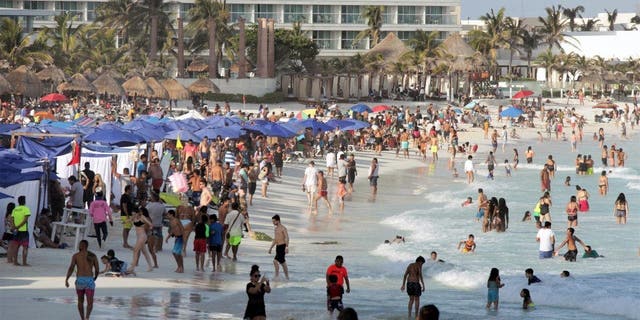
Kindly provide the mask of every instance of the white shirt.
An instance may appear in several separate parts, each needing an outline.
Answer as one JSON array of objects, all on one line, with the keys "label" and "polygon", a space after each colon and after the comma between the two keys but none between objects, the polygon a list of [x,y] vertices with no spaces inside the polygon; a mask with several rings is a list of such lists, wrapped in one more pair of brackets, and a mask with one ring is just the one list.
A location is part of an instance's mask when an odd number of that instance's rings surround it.
[{"label": "white shirt", "polygon": [[338,177],[345,177],[347,174],[347,161],[343,159],[339,159],[341,160],[338,160],[338,166],[337,164],[338,170]]},{"label": "white shirt", "polygon": [[536,238],[539,239],[539,250],[544,252],[553,251],[553,245],[554,243],[551,238],[555,238],[555,236],[554,232],[550,229],[545,228],[541,228],[538,232]]},{"label": "white shirt", "polygon": [[[242,227],[244,223],[244,216],[236,210],[231,210],[227,215],[225,219],[224,224],[229,226],[229,231],[228,231],[230,236],[241,236],[242,234]],[[234,224],[234,220],[236,220],[235,222]],[[235,218],[238,217],[237,219]]]},{"label": "white shirt", "polygon": [[473,163],[472,160],[469,159],[465,161],[464,168],[465,172],[474,171]]},{"label": "white shirt", "polygon": [[326,156],[326,166],[329,168],[336,167],[336,154],[332,152],[328,152]]},{"label": "white shirt", "polygon": [[310,187],[312,186],[315,187],[317,183],[317,175],[318,171],[314,166],[310,166],[305,169],[305,180],[304,182],[305,186]]}]

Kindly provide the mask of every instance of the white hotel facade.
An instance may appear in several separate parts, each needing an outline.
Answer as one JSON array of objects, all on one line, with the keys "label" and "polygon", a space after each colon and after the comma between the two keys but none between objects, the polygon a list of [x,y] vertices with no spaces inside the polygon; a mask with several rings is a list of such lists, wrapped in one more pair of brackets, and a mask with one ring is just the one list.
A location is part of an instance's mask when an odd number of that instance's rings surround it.
[{"label": "white hotel facade", "polygon": [[[384,6],[382,32],[382,38],[389,32],[395,32],[401,40],[411,39],[417,30],[429,31],[439,31],[439,39],[445,39],[450,33],[462,31],[460,19],[461,0],[370,0],[366,1],[360,0],[325,0],[322,4],[309,0],[226,0],[232,23],[243,17],[249,23],[253,23],[259,18],[274,18],[276,28],[290,28],[293,22],[302,21],[302,28],[319,45],[321,56],[348,56],[370,49],[367,39],[354,45],[353,41],[358,33],[367,28],[367,21],[361,16],[366,6]],[[15,0],[0,0],[0,16],[21,16],[20,12],[30,12],[27,25],[36,29],[46,25],[53,25],[53,16],[63,11],[76,12],[80,22],[89,23],[95,20],[95,9],[105,1],[64,1],[42,0],[37,1]],[[181,0],[170,3],[172,18],[182,17],[187,22],[187,13],[194,4],[194,0]],[[47,12],[50,16],[36,16],[36,12]]]}]

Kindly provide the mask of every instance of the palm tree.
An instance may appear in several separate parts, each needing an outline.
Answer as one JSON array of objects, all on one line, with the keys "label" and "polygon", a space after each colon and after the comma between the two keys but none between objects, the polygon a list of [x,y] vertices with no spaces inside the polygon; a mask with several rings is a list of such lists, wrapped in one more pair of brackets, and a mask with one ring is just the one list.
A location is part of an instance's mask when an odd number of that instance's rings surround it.
[{"label": "palm tree", "polygon": [[368,28],[358,33],[355,38],[353,42],[356,44],[365,38],[370,38],[370,49],[380,42],[380,35],[381,29],[383,22],[383,18],[384,6],[367,6],[362,13],[362,15],[367,21]]},{"label": "palm tree", "polygon": [[595,18],[597,19],[589,19],[585,22],[583,24],[580,28],[581,31],[594,31],[595,29],[596,24],[599,22],[599,19]]},{"label": "palm tree", "polygon": [[552,71],[556,69],[557,63],[557,56],[552,53],[550,48],[537,57],[536,61],[540,67],[546,68],[547,78],[547,85],[550,90],[552,90],[552,83],[553,85],[552,76]]},{"label": "palm tree", "polygon": [[523,36],[525,29],[524,22],[522,19],[518,19],[506,18],[505,30],[506,34],[505,41],[505,48],[510,51],[509,66],[508,73],[510,80],[512,76],[512,72],[513,56],[515,52],[520,52],[520,48],[523,41]]},{"label": "palm tree", "polygon": [[501,8],[497,13],[494,13],[493,9],[480,18],[485,24],[486,28],[486,38],[485,40],[489,50],[490,62],[493,68],[493,72],[497,74],[497,59],[498,49],[506,47],[506,39],[507,35],[506,28],[507,19],[505,15],[505,9]]},{"label": "palm tree", "polygon": [[414,37],[408,40],[408,45],[415,51],[425,51],[428,56],[433,56],[435,48],[439,45],[439,35],[438,31],[433,31],[429,32],[418,29],[415,33]]},{"label": "palm tree", "polygon": [[80,34],[85,30],[87,25],[77,24],[74,28],[73,23],[75,19],[75,15],[69,12],[64,12],[59,15],[54,17],[55,25],[53,28],[45,27],[39,32],[39,36],[43,42],[51,43],[51,48],[54,55],[54,63],[61,69],[69,68],[71,71],[76,65],[77,67],[75,53],[78,51],[81,44],[79,40]]},{"label": "palm tree", "polygon": [[558,5],[559,6],[555,6],[544,8],[547,13],[547,17],[538,17],[539,22],[542,24],[541,33],[543,36],[544,42],[548,45],[549,51],[555,46],[562,51],[564,51],[561,46],[561,43],[565,41],[565,37],[569,37],[563,32],[569,20],[563,18],[561,11],[562,7]]},{"label": "palm tree", "polygon": [[485,56],[489,55],[491,48],[490,38],[489,34],[482,30],[471,30],[468,34],[468,42],[471,47],[475,50],[480,52]]},{"label": "palm tree", "polygon": [[88,69],[95,70],[101,67],[111,67],[117,69],[122,73],[127,71],[127,67],[124,62],[127,55],[128,45],[121,46],[118,48],[115,47],[117,30],[113,28],[103,28],[96,26],[91,26],[82,30],[79,35],[80,49],[76,54],[78,63],[74,68],[74,72]]},{"label": "palm tree", "polygon": [[29,34],[24,34],[22,24],[10,18],[2,18],[0,21],[0,47],[0,59],[6,59],[11,67],[16,67],[23,64],[31,66],[35,63],[52,63],[53,59],[49,53],[45,43],[40,38],[32,42]]},{"label": "palm tree", "polygon": [[527,78],[531,78],[531,66],[532,54],[535,49],[537,49],[539,44],[542,37],[535,28],[530,31],[525,29],[522,34],[522,42],[521,44],[522,48],[526,54],[527,58]]},{"label": "palm tree", "polygon": [[609,10],[605,9],[607,16],[607,20],[609,24],[609,31],[614,31],[614,28],[618,13],[617,9],[614,9],[611,13]]},{"label": "palm tree", "polygon": [[563,10],[563,14],[569,21],[569,27],[572,32],[576,30],[577,25],[575,21],[577,17],[582,18],[581,12],[582,14],[585,10],[584,6],[579,5],[574,8],[564,8]]},{"label": "palm tree", "polygon": [[365,71],[365,56],[359,53],[350,57],[349,58],[349,67],[348,69],[350,74],[354,74],[357,75],[357,91],[359,94],[362,89],[362,76]]},{"label": "palm tree", "polygon": [[216,0],[196,0],[193,8],[191,8],[189,12],[190,22],[187,27],[187,29],[190,33],[195,34],[200,33],[206,30],[208,34],[209,54],[209,78],[217,78],[218,60],[218,56],[216,50],[217,38],[217,27],[226,23],[220,20],[224,16],[221,14],[224,9],[224,4]]},{"label": "palm tree", "polygon": [[633,18],[631,18],[630,22],[636,24],[640,24],[640,15],[638,15],[634,16]]}]

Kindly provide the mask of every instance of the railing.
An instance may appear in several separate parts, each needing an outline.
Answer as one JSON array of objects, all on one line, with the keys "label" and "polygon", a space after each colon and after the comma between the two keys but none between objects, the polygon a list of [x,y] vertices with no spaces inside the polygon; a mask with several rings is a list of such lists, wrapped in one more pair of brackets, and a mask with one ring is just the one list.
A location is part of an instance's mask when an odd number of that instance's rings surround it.
[{"label": "railing", "polygon": [[457,24],[457,16],[452,14],[426,14],[425,17],[425,24],[430,25],[436,24],[441,25],[446,25]]},{"label": "railing", "polygon": [[333,13],[313,13],[313,23],[332,24],[337,24],[339,20],[339,14]]}]

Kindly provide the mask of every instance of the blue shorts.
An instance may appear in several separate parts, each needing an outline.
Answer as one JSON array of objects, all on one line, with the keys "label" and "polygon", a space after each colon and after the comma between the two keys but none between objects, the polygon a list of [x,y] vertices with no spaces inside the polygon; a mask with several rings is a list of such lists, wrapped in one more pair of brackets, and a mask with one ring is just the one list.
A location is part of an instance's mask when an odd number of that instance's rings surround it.
[{"label": "blue shorts", "polygon": [[76,288],[76,292],[78,296],[82,296],[86,295],[88,297],[93,297],[95,290],[95,282],[93,277],[85,276],[78,276],[76,279],[75,284]]},{"label": "blue shorts", "polygon": [[483,217],[484,215],[484,208],[480,208],[476,214],[476,218],[478,218],[478,219]]},{"label": "blue shorts", "polygon": [[183,237],[181,236],[179,236],[175,238],[174,246],[172,252],[173,254],[180,255],[182,254],[183,244]]},{"label": "blue shorts", "polygon": [[541,259],[552,258],[553,254],[553,251],[539,251],[539,258]]}]

